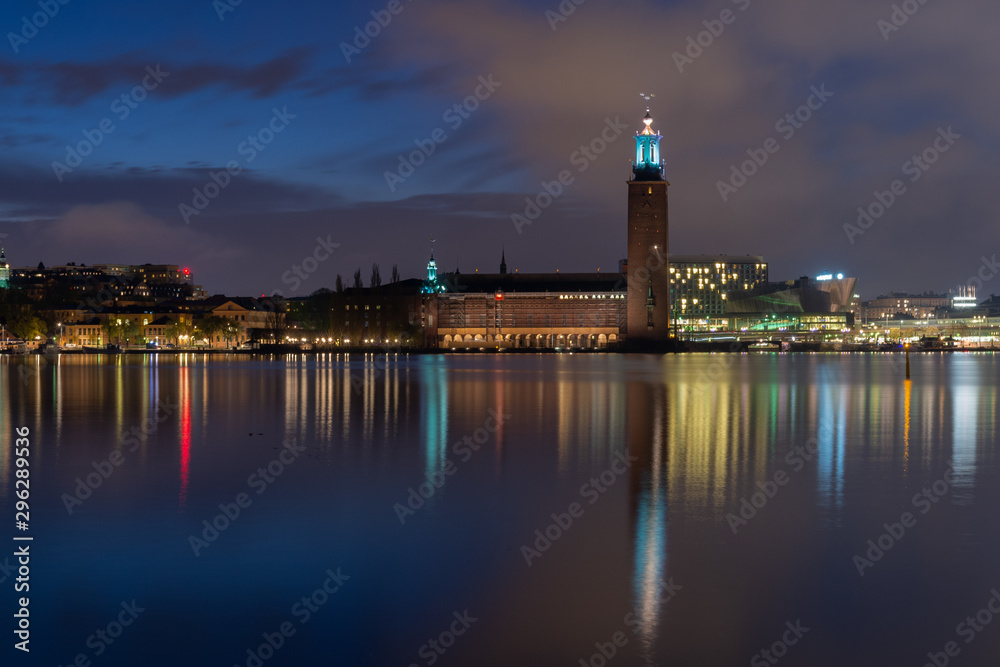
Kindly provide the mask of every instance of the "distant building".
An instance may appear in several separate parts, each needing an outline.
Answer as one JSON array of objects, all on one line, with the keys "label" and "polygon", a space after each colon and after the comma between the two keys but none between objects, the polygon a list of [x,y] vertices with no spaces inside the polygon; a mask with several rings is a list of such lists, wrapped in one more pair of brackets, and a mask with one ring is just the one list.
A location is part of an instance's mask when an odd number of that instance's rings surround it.
[{"label": "distant building", "polygon": [[109,340],[104,324],[108,321],[119,324],[130,320],[135,326],[136,335],[134,340],[128,341],[132,346],[152,342],[163,344],[169,342],[167,334],[170,327],[175,324],[192,325],[192,315],[165,309],[153,309],[137,307],[128,307],[96,313],[89,313],[87,317],[67,322],[61,321],[59,329],[61,344],[83,347],[102,347],[115,341]]},{"label": "distant building", "polygon": [[437,323],[427,329],[428,345],[441,348],[483,347],[544,348],[600,348],[620,343],[628,320],[624,275],[617,273],[484,273],[462,274],[458,272],[441,276],[448,291],[436,296]]},{"label": "distant building", "polygon": [[806,332],[823,331],[837,332],[854,326],[854,317],[851,311],[851,304],[857,284],[857,278],[826,274],[813,279],[805,275],[796,280],[763,283],[749,290],[731,294],[726,302],[728,326],[729,330]]},{"label": "distant building", "polygon": [[5,255],[5,250],[0,247],[0,289],[9,289],[10,267]]},{"label": "distant building", "polygon": [[216,333],[209,342],[212,347],[241,344],[267,339],[271,336],[280,336],[285,326],[285,315],[276,304],[269,299],[255,299],[244,297],[227,297],[223,295],[216,295],[200,302],[200,309],[204,315],[212,315],[230,320],[238,326],[236,335],[228,340],[220,333]]},{"label": "distant building", "polygon": [[37,301],[77,299],[83,302],[100,295],[103,300],[112,300],[117,305],[144,305],[169,299],[200,299],[208,296],[200,286],[192,284],[191,271],[174,265],[118,265],[100,264],[89,266],[70,263],[65,265],[52,267],[20,267],[9,270],[9,286],[19,290],[28,297]]},{"label": "distant building", "polygon": [[684,324],[693,320],[716,319],[724,317],[726,313],[726,301],[734,292],[751,290],[768,281],[768,265],[762,256],[750,255],[671,255],[669,259],[671,290],[671,311],[674,319]]},{"label": "distant building", "polygon": [[925,293],[917,295],[901,292],[879,296],[863,303],[862,307],[864,320],[869,321],[899,319],[900,315],[917,319],[927,319],[937,317],[945,310],[951,307],[951,301],[948,295]]}]

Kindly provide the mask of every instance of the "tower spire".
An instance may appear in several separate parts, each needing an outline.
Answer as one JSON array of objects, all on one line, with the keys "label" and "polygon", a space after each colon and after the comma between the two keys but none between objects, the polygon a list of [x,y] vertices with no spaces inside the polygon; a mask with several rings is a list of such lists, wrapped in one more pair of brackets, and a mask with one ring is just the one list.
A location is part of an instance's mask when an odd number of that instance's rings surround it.
[{"label": "tower spire", "polygon": [[432,246],[431,247],[430,258],[427,264],[427,275],[420,292],[426,294],[440,293],[446,291],[445,286],[439,282],[437,275],[437,265],[434,256],[434,250],[433,245],[435,240],[431,239]]},{"label": "tower spire", "polygon": [[640,93],[641,97],[647,102],[647,111],[642,121],[644,125],[643,131],[636,131],[636,156],[633,167],[633,180],[646,181],[664,181],[663,162],[660,151],[660,141],[662,137],[652,128],[653,118],[650,112],[649,101],[656,95]]},{"label": "tower spire", "polygon": [[502,256],[500,266],[500,272],[503,276],[507,274],[507,267],[505,259],[505,249],[502,244]]}]

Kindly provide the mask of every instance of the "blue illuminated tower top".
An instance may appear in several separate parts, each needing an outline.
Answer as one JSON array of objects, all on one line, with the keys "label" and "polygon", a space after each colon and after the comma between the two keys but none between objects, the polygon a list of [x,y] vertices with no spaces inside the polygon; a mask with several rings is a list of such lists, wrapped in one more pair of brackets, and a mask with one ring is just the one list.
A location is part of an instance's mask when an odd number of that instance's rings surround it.
[{"label": "blue illuminated tower top", "polygon": [[447,288],[437,279],[437,265],[434,256],[432,247],[430,259],[427,265],[427,276],[420,290],[424,294],[432,294],[445,292]]},{"label": "blue illuminated tower top", "polygon": [[660,151],[660,141],[663,137],[651,128],[653,120],[647,107],[647,112],[643,120],[645,126],[642,131],[636,133],[636,156],[633,166],[633,180],[642,181],[664,181],[664,165]]}]

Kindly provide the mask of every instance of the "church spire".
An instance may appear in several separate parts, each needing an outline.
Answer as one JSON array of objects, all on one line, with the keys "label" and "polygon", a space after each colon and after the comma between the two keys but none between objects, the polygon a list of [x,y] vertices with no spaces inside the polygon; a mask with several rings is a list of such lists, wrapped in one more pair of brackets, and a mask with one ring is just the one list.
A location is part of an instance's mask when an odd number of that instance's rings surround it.
[{"label": "church spire", "polygon": [[503,276],[507,274],[507,267],[505,259],[505,250],[502,245],[502,256],[500,266],[500,272]]},{"label": "church spire", "polygon": [[434,258],[434,251],[433,246],[434,240],[432,239],[432,245],[430,254],[430,258],[427,265],[427,275],[420,292],[426,294],[441,293],[447,290],[445,286],[439,282],[437,275],[437,264]]}]

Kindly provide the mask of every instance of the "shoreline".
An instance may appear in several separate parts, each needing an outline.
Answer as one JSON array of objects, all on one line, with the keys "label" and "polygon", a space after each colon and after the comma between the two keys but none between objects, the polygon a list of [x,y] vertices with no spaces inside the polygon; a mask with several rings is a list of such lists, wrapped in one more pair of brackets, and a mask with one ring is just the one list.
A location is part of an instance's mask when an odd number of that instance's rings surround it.
[{"label": "shoreline", "polygon": [[[820,344],[805,344],[784,350],[778,349],[749,348],[749,343],[734,349],[732,342],[692,344],[682,349],[675,347],[668,349],[635,349],[613,348],[592,349],[520,348],[455,348],[451,349],[415,348],[344,347],[299,349],[289,346],[278,349],[257,350],[245,349],[125,349],[111,352],[105,351],[74,349],[64,349],[54,353],[31,351],[22,354],[11,350],[0,350],[0,355],[13,356],[47,356],[68,355],[72,356],[167,355],[181,355],[186,354],[212,356],[223,355],[238,355],[254,357],[284,355],[361,354],[389,355],[393,354],[418,355],[475,354],[713,354],[721,353],[732,354],[756,353],[765,354],[899,354],[905,351],[900,347],[854,346],[837,348]],[[1000,348],[980,347],[960,348],[910,348],[910,352],[915,354],[938,353],[991,353],[1000,352]]]}]

